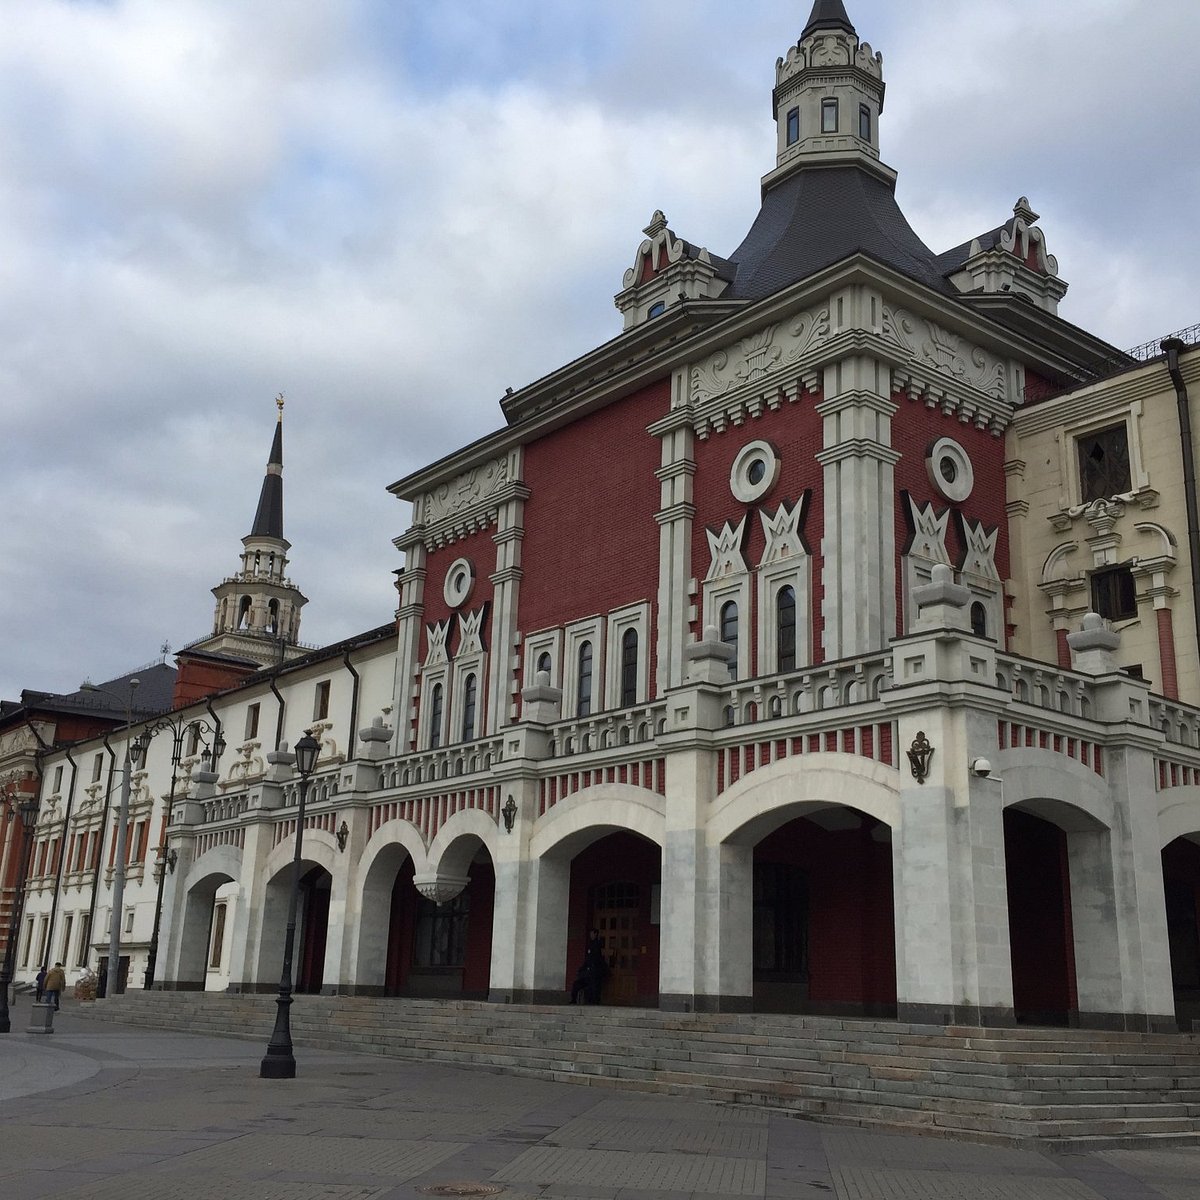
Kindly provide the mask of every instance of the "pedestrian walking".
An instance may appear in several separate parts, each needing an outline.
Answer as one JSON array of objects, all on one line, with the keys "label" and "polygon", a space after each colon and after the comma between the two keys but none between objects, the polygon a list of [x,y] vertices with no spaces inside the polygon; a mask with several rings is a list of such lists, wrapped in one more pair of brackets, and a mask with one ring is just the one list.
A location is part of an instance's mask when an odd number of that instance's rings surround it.
[{"label": "pedestrian walking", "polygon": [[55,966],[45,975],[45,998],[47,1003],[53,1003],[55,1011],[59,1011],[61,995],[67,984],[62,962],[56,962]]},{"label": "pedestrian walking", "polygon": [[39,970],[35,978],[35,1002],[40,1003],[42,1000],[45,987],[45,982],[47,975],[47,968],[44,964]]}]

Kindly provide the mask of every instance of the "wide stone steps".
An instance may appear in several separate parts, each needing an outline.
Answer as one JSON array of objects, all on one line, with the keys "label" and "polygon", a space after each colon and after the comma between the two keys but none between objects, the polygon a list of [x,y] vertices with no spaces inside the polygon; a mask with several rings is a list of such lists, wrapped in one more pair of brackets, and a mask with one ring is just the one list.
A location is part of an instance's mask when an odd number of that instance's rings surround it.
[{"label": "wide stone steps", "polygon": [[[772,1107],[823,1121],[1005,1142],[1037,1139],[1046,1145],[1095,1147],[1148,1138],[1155,1144],[1200,1143],[1200,1036],[1034,1029],[988,1030],[814,1017],[673,1014],[647,1010],[492,1005],[475,1002],[359,999],[299,996],[290,1010],[295,1044],[312,1045],[487,1068],[565,1081]],[[195,993],[134,992],[84,1008],[99,1018],[268,1040],[276,1010],[274,997]]]}]

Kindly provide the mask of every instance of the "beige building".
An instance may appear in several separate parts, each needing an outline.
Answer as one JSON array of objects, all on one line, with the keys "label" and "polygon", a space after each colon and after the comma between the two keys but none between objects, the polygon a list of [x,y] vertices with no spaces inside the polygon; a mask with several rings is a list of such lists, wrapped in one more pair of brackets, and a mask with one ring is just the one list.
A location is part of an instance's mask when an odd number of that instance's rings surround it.
[{"label": "beige building", "polygon": [[1194,460],[1200,451],[1196,426],[1200,420],[1200,355],[1194,329],[1131,353],[1123,369],[1097,381],[1029,403],[1016,411],[1007,433],[1008,504],[1013,570],[1009,600],[1013,650],[1031,658],[1071,665],[1066,638],[1088,611],[1099,612],[1121,634],[1120,665],[1169,698],[1200,704],[1200,638],[1196,597],[1200,584]]}]

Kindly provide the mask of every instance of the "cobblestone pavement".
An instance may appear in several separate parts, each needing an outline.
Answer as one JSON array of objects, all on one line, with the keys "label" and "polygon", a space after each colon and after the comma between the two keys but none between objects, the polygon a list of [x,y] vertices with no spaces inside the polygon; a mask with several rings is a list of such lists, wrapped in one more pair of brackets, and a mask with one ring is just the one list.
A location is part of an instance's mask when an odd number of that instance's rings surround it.
[{"label": "cobblestone pavement", "polygon": [[264,1047],[245,1040],[138,1029],[95,1022],[66,1003],[51,1036],[26,1035],[28,999],[13,1009],[13,1033],[0,1037],[0,1196],[5,1200],[176,1200],[408,1200],[435,1195],[492,1195],[504,1200],[562,1197],[566,1200],[814,1200],[1200,1200],[1200,1149],[1149,1148],[1061,1156],[815,1124],[773,1112],[521,1078],[490,1072],[299,1048],[297,1080],[265,1082],[257,1074]]}]

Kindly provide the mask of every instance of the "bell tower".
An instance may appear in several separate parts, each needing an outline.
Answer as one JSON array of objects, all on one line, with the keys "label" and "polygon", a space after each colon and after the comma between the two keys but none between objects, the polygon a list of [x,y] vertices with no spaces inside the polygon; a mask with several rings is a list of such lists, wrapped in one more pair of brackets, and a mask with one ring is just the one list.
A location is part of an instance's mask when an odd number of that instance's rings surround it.
[{"label": "bell tower", "polygon": [[305,652],[298,644],[300,610],[308,600],[286,575],[288,542],[283,535],[283,467],[282,430],[284,399],[281,395],[276,398],[277,422],[251,531],[242,540],[243,547],[238,570],[212,590],[216,600],[212,636],[192,648],[271,665]]},{"label": "bell tower", "polygon": [[869,43],[861,42],[841,0],[817,0],[799,40],[777,63],[773,103],[777,132],[777,166],[763,181],[764,191],[802,167],[860,165],[893,185],[896,173],[880,161],[879,119],[883,110],[885,89],[881,54],[873,52]]}]

